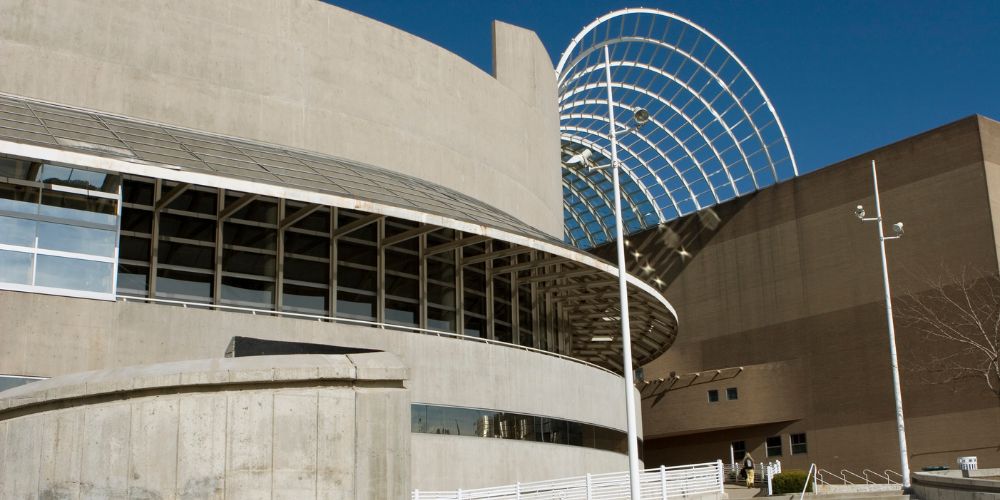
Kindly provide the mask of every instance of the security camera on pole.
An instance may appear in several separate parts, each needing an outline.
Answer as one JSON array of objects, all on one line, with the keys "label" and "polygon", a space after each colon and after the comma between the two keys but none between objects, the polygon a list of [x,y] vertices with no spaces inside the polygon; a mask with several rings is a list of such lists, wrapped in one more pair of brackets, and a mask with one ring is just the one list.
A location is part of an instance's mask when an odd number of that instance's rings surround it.
[{"label": "security camera on pole", "polygon": [[883,278],[890,349],[891,364],[897,426],[901,465],[902,484],[903,490],[910,490],[911,484],[901,394],[891,297],[885,247],[885,241],[897,239],[903,235],[903,222],[897,222],[892,227],[895,236],[885,236],[881,211],[876,168],[874,159],[871,164],[872,168],[876,217],[865,218],[866,213],[862,205],[858,205],[854,213],[862,222],[877,222]]}]

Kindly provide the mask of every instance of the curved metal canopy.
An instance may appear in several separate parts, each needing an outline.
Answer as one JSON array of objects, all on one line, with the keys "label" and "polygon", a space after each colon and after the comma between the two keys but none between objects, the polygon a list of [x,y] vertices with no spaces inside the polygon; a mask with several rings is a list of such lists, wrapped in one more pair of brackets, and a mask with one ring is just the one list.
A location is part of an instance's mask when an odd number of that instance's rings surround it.
[{"label": "curved metal canopy", "polygon": [[[583,249],[612,240],[614,228],[611,171],[581,167],[582,163],[594,165],[610,164],[611,139],[606,72],[609,68],[622,170],[623,228],[627,235],[799,175],[786,133],[771,101],[744,63],[718,38],[686,18],[657,9],[635,8],[611,12],[590,23],[572,41],[557,65],[563,161],[565,240]],[[640,126],[631,119],[637,110],[648,110],[649,120]],[[585,153],[588,162],[567,164],[570,159]],[[605,46],[610,57],[605,60]]]}]

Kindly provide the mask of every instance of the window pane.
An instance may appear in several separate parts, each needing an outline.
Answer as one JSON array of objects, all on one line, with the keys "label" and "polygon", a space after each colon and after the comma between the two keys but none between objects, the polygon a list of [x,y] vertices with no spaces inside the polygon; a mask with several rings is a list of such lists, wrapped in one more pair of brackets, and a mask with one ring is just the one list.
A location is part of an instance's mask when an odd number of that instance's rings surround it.
[{"label": "window pane", "polygon": [[108,257],[113,257],[115,249],[115,231],[95,229],[45,222],[38,222],[38,247],[44,249],[86,254]]},{"label": "window pane", "polygon": [[236,250],[224,250],[222,266],[224,271],[273,277],[275,272],[275,265],[276,257],[273,255],[261,254],[252,252]]},{"label": "window pane", "polygon": [[324,288],[318,288],[285,284],[283,290],[283,309],[287,311],[302,312],[306,313],[323,315],[327,314],[328,308],[328,290]]},{"label": "window pane", "polygon": [[55,217],[109,225],[116,225],[117,201],[103,198],[96,198],[74,193],[67,193],[48,190],[43,190],[42,195],[42,204],[39,208],[39,214]]},{"label": "window pane", "polygon": [[375,320],[375,313],[376,297],[373,295],[367,295],[338,290],[337,293],[337,315],[343,315],[368,320]]},{"label": "window pane", "polygon": [[40,182],[111,193],[117,192],[119,179],[117,175],[83,169],[44,164],[41,169],[37,178]]},{"label": "window pane", "polygon": [[[216,204],[217,194],[214,192],[207,192],[188,188],[168,204],[168,208],[205,214],[216,214],[217,210]],[[174,184],[169,183],[165,183],[162,187],[162,194],[166,195],[173,189]]]},{"label": "window pane", "polygon": [[467,315],[465,317],[465,322],[464,335],[481,338],[485,336],[485,319]]},{"label": "window pane", "polygon": [[16,252],[0,250],[0,282],[31,285],[31,268],[33,255],[29,253]]},{"label": "window pane", "polygon": [[719,391],[714,389],[708,391],[708,398],[709,402],[718,402],[719,400]]},{"label": "window pane", "polygon": [[123,236],[120,239],[120,243],[119,258],[128,260],[149,261],[151,252],[150,247],[151,241],[146,238]]},{"label": "window pane", "polygon": [[387,299],[385,303],[386,310],[385,311],[386,322],[391,323],[414,326],[418,325],[418,304],[399,301],[395,300]]},{"label": "window pane", "polygon": [[358,269],[342,265],[337,268],[337,283],[338,287],[344,287],[375,292],[377,273],[373,270]]},{"label": "window pane", "polygon": [[156,296],[181,300],[208,301],[212,299],[212,275],[171,270],[167,269],[157,269]]},{"label": "window pane", "polygon": [[257,280],[223,276],[222,279],[222,300],[226,302],[255,307],[272,308],[273,302],[274,283]]},{"label": "window pane", "polygon": [[159,221],[160,222],[159,233],[161,237],[174,237],[209,242],[215,242],[216,221],[212,220],[173,214],[161,213]]},{"label": "window pane", "polygon": [[290,232],[285,232],[285,252],[324,258],[328,258],[330,250],[329,238],[318,237],[316,236]]},{"label": "window pane", "polygon": [[802,454],[807,453],[807,447],[806,434],[802,433],[796,434],[790,434],[791,450],[792,454]]},{"label": "window pane", "polygon": [[223,235],[223,242],[229,244],[262,249],[273,250],[276,248],[276,229],[264,228],[239,224],[227,223],[224,228]]},{"label": "window pane", "polygon": [[377,263],[377,252],[375,246],[355,243],[342,240],[338,240],[338,253],[337,257],[339,261],[372,266],[374,267]]},{"label": "window pane", "polygon": [[10,158],[0,158],[0,177],[5,177],[14,178],[22,180],[34,180],[29,174],[33,163],[29,161],[25,160]]},{"label": "window pane", "polygon": [[451,332],[455,332],[455,315],[454,311],[440,309],[432,307],[427,308],[428,313],[427,326],[430,329]]},{"label": "window pane", "polygon": [[121,224],[122,231],[133,231],[145,233],[151,233],[153,216],[152,212],[145,210],[127,208],[123,208]]},{"label": "window pane", "polygon": [[395,271],[416,276],[419,272],[419,259],[417,255],[390,249],[385,249],[385,265],[387,270]]},{"label": "window pane", "polygon": [[39,188],[6,184],[0,184],[0,210],[4,210],[18,212],[22,213],[37,214],[38,210]]},{"label": "window pane", "polygon": [[782,454],[782,445],[780,436],[774,436],[766,438],[766,453],[768,457],[781,456]]},{"label": "window pane", "polygon": [[329,268],[329,264],[325,262],[318,262],[286,257],[285,261],[284,274],[285,279],[322,284],[328,284]]},{"label": "window pane", "polygon": [[31,247],[35,246],[35,237],[36,223],[31,220],[0,216],[0,243],[20,246]]},{"label": "window pane", "polygon": [[730,400],[737,400],[738,398],[738,392],[737,388],[728,388],[726,389],[727,399]]},{"label": "window pane", "polygon": [[123,185],[123,201],[130,203],[140,204],[150,206],[153,204],[153,184],[134,180],[126,179]]},{"label": "window pane", "polygon": [[160,240],[158,255],[158,261],[164,264],[203,269],[214,269],[215,252],[215,248],[195,245],[181,244],[168,242]]},{"label": "window pane", "polygon": [[98,262],[43,255],[37,255],[36,285],[41,286],[106,293],[112,293],[112,278],[113,268],[111,263]]},{"label": "window pane", "polygon": [[735,460],[741,460],[745,457],[746,453],[746,448],[745,441],[735,441],[731,443],[731,444]]},{"label": "window pane", "polygon": [[137,266],[121,264],[118,269],[117,287],[119,293],[130,293],[146,296],[148,291],[148,280],[149,268],[142,266]]}]

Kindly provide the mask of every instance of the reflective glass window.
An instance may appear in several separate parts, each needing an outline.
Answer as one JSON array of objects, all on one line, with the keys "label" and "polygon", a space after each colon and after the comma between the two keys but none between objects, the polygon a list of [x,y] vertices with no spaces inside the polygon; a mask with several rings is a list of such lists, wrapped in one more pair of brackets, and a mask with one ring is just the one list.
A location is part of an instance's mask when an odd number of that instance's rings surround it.
[{"label": "reflective glass window", "polygon": [[[205,214],[215,215],[217,212],[217,193],[213,191],[204,191],[197,189],[189,188],[184,191],[168,204],[168,208],[173,209]],[[167,195],[177,185],[173,183],[165,182],[162,187],[162,195]]]},{"label": "reflective glass window", "polygon": [[36,222],[31,220],[2,216],[0,216],[0,243],[19,246],[33,247],[35,243]]},{"label": "reflective glass window", "polygon": [[43,190],[39,210],[39,215],[109,225],[115,225],[117,216],[117,201],[110,199],[92,197],[76,193],[69,193],[47,190]]},{"label": "reflective glass window", "polygon": [[40,192],[39,188],[33,187],[0,183],[0,210],[31,214],[37,214]]},{"label": "reflective glass window", "polygon": [[[257,199],[249,203],[232,214],[232,218],[242,220],[274,224],[277,222],[277,203],[274,201]],[[227,204],[235,202],[241,196],[234,196],[227,193]]]},{"label": "reflective glass window", "polygon": [[260,280],[223,276],[221,282],[222,301],[250,306],[262,306],[267,308],[273,305],[274,283]]},{"label": "reflective glass window", "polygon": [[102,293],[112,293],[112,263],[84,260],[44,255],[38,255],[35,284],[40,286],[78,290]]},{"label": "reflective glass window", "polygon": [[90,228],[45,222],[39,222],[37,227],[38,247],[43,249],[108,257],[114,257],[116,231]]},{"label": "reflective glass window", "polygon": [[161,268],[157,270],[156,296],[181,300],[210,301],[212,297],[213,278],[211,274],[194,273]]},{"label": "reflective glass window", "polygon": [[385,304],[385,316],[386,322],[404,325],[417,326],[419,319],[419,307],[417,303],[413,303],[391,299],[386,299]]},{"label": "reflective glass window", "polygon": [[319,288],[289,284],[286,283],[283,288],[282,303],[283,301],[283,310],[325,315],[328,310],[328,290],[325,288]]},{"label": "reflective glass window", "polygon": [[427,312],[427,328],[430,329],[451,332],[455,332],[455,312],[452,310],[447,310],[434,307],[428,305]]},{"label": "reflective glass window", "polygon": [[151,233],[152,229],[153,212],[146,210],[127,208],[123,208],[121,224],[121,230],[147,233]]},{"label": "reflective glass window", "polygon": [[206,219],[175,214],[161,213],[159,216],[159,235],[162,237],[173,237],[208,242],[214,242],[216,235],[216,222],[210,219]]},{"label": "reflective glass window", "polygon": [[284,278],[288,280],[301,281],[322,284],[328,284],[329,266],[328,262],[323,262],[285,257]]},{"label": "reflective glass window", "polygon": [[32,284],[32,266],[33,254],[29,253],[0,250],[0,282],[28,285]]},{"label": "reflective glass window", "polygon": [[337,252],[337,257],[338,261],[370,266],[376,266],[378,254],[375,246],[361,243],[357,243],[345,240],[341,238],[337,242],[338,247]]},{"label": "reflective glass window", "polygon": [[360,269],[343,265],[338,265],[337,270],[337,282],[338,288],[347,288],[375,292],[376,288],[377,274],[374,270]]},{"label": "reflective glass window", "polygon": [[40,182],[77,188],[112,193],[117,192],[119,179],[117,175],[85,169],[43,164],[37,177]]},{"label": "reflective glass window", "polygon": [[163,264],[185,267],[210,270],[214,269],[215,255],[215,251],[214,247],[175,243],[164,241],[159,242],[158,261]]},{"label": "reflective glass window", "polygon": [[277,242],[277,231],[274,229],[240,224],[227,223],[224,228],[223,235],[223,242],[227,244],[262,249],[275,250]]},{"label": "reflective glass window", "polygon": [[338,288],[337,295],[337,315],[343,315],[368,320],[374,320],[375,314],[376,298],[374,294],[370,295],[340,290]]},{"label": "reflective glass window", "polygon": [[292,232],[285,232],[285,252],[290,253],[325,258],[329,257],[330,247],[329,238],[325,238],[316,236]]},{"label": "reflective glass window", "polygon": [[130,293],[136,295],[145,296],[148,291],[148,280],[149,268],[144,266],[139,266],[128,264],[120,264],[118,270],[117,286],[120,293]]},{"label": "reflective glass window", "polygon": [[34,180],[31,173],[32,168],[35,168],[40,164],[26,160],[0,157],[0,177],[5,177],[23,180]]},{"label": "reflective glass window", "polygon": [[275,272],[275,266],[276,256],[272,254],[259,253],[240,250],[227,250],[223,250],[223,256],[222,267],[224,271],[245,274],[249,274],[273,277]]},{"label": "reflective glass window", "polygon": [[791,450],[792,454],[802,454],[807,453],[807,441],[805,433],[796,433],[794,434],[790,434],[790,442]]},{"label": "reflective glass window", "polygon": [[477,317],[466,314],[465,319],[464,335],[476,337],[485,337],[486,331],[485,319],[481,317]]}]

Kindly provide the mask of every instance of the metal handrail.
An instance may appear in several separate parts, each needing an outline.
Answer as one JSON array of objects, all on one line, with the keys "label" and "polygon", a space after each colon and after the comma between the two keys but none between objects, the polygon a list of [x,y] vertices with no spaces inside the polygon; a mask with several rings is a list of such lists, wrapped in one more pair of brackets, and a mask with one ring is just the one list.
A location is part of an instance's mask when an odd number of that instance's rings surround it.
[{"label": "metal handrail", "polygon": [[[536,500],[558,498],[568,500],[626,498],[629,490],[629,476],[628,471],[602,474],[591,474],[569,478],[476,489],[448,491],[427,491],[413,490],[411,498],[415,500],[468,500],[479,499],[502,500]],[[646,469],[640,473],[640,490],[644,499],[651,500],[716,493],[720,495],[725,494],[722,481],[723,467],[721,461],[707,463]]]},{"label": "metal handrail", "polygon": [[805,479],[802,491],[800,494],[800,500],[803,500],[805,492],[808,488],[809,480],[811,474],[814,480],[814,484],[813,493],[817,493],[815,485],[817,470],[816,464],[812,463],[807,473],[807,477]]},{"label": "metal handrail", "polygon": [[501,341],[463,335],[457,333],[382,322],[375,322],[350,318],[316,315],[310,314],[207,303],[122,295],[116,295],[116,299],[123,302],[141,302],[169,304],[201,309],[235,311],[270,316],[295,318],[338,323],[354,324],[379,328],[409,331],[428,335],[449,337],[463,340],[503,346],[550,356],[595,368],[619,377],[620,375],[604,367],[579,359],[557,353],[531,347],[518,345]]},{"label": "metal handrail", "polygon": [[[824,473],[837,478],[841,480],[843,484],[853,484],[844,477],[832,472],[825,469],[818,469],[819,475]],[[825,481],[824,481],[825,484],[831,484]]]},{"label": "metal handrail", "polygon": [[[889,470],[884,474],[880,474],[870,469],[865,468],[862,473],[867,480],[869,473],[877,477],[882,480],[885,480],[886,484],[895,484],[895,482],[891,480],[888,474]],[[870,484],[875,484],[873,481],[869,481]]]},{"label": "metal handrail", "polygon": [[902,474],[899,473],[889,469],[886,469],[884,472],[885,477],[889,478],[890,475],[894,475],[899,477],[900,478],[898,482],[891,482],[894,484],[899,484],[901,483],[903,478]]},{"label": "metal handrail", "polygon": [[[865,482],[867,484],[871,484],[866,477],[864,477],[845,469],[841,469],[841,476],[847,483],[846,476],[850,475]],[[853,482],[848,484],[854,484]]]}]

